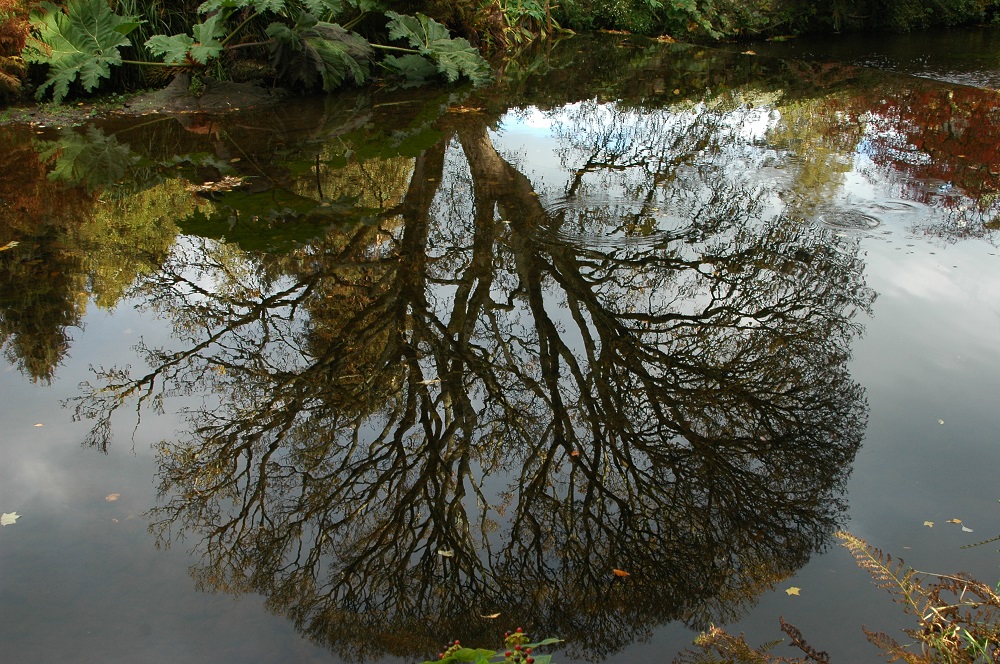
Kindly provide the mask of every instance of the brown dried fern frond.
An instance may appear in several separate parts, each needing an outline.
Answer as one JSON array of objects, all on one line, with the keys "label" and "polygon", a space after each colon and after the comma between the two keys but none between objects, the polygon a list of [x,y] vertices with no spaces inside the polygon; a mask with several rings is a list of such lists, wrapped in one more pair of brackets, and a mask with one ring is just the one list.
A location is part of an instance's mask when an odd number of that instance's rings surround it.
[{"label": "brown dried fern frond", "polygon": [[816,664],[830,664],[828,652],[815,650],[811,645],[806,642],[800,630],[793,625],[785,621],[783,617],[779,617],[779,621],[781,629],[790,639],[793,646],[799,649],[805,654],[808,659]]},{"label": "brown dried fern frond", "polygon": [[869,642],[879,648],[885,655],[889,663],[900,661],[906,662],[906,664],[934,664],[935,660],[926,652],[918,653],[914,653],[907,650],[893,638],[883,632],[874,632],[862,627],[863,630]]},{"label": "brown dried fern frond", "polygon": [[906,565],[903,559],[894,560],[890,554],[870,545],[863,539],[845,531],[838,531],[837,537],[842,541],[842,545],[852,553],[858,566],[869,572],[876,586],[888,590],[895,600],[903,604],[906,611],[923,616],[928,602],[927,592],[923,585],[925,578],[921,573]]},{"label": "brown dried fern frond", "polygon": [[694,643],[695,649],[684,650],[675,657],[672,664],[810,664],[811,660],[796,658],[789,658],[773,655],[768,651],[781,641],[777,641],[754,648],[747,643],[743,634],[735,636],[715,626],[711,626],[709,630],[700,634]]}]

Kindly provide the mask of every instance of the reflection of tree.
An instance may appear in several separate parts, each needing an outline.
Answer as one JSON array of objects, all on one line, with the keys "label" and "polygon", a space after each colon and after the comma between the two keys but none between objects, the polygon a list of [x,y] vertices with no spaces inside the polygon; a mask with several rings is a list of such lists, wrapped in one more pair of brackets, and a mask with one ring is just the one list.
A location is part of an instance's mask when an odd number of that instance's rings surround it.
[{"label": "reflection of tree", "polygon": [[[674,127],[691,141],[665,140],[657,124],[629,138],[650,154],[619,171],[592,163],[587,177],[615,185],[637,200],[662,202],[671,213],[650,217],[642,233],[617,232],[622,220],[573,203],[590,181],[569,188],[560,211],[547,210],[531,182],[494,149],[483,116],[462,114],[442,123],[446,138],[416,157],[406,193],[374,223],[343,224],[322,239],[281,257],[256,258],[225,244],[189,242],[138,287],[154,308],[172,319],[180,350],[139,347],[152,370],[142,377],[107,370],[79,403],[79,414],[98,418],[92,443],[106,446],[109,417],[130,396],[156,401],[173,392],[215,394],[212,403],[193,412],[191,436],[160,447],[162,506],[153,511],[153,530],[164,544],[187,534],[199,536],[202,562],[193,570],[200,588],[263,593],[272,609],[288,615],[304,633],[348,656],[422,653],[444,635],[493,640],[491,612],[565,638],[589,656],[600,657],[668,620],[696,625],[737,615],[762,590],[801,566],[832,532],[842,508],[837,498],[860,440],[864,419],[864,397],[845,371],[854,313],[870,304],[856,250],[781,217],[766,218],[754,187],[711,168],[692,168],[690,157],[719,126],[703,106],[694,125]],[[614,241],[583,241],[579,233],[609,229]]]}]

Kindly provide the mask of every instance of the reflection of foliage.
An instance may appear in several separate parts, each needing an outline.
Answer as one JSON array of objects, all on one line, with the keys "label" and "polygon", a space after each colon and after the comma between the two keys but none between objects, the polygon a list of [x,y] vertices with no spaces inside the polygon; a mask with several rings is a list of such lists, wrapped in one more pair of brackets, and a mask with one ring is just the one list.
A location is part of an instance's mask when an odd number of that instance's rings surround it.
[{"label": "reflection of foliage", "polygon": [[90,190],[106,185],[115,184],[124,179],[126,172],[140,161],[140,157],[134,153],[128,144],[120,143],[115,135],[106,135],[99,127],[87,126],[85,135],[79,133],[70,128],[65,128],[60,131],[60,138],[56,141],[39,141],[37,148],[43,161],[53,163],[53,167],[49,175],[51,179],[62,181],[72,186],[83,184]]},{"label": "reflection of foliage", "polygon": [[76,228],[76,242],[86,257],[86,273],[90,282],[89,289],[99,307],[112,308],[139,276],[153,271],[162,263],[174,242],[178,230],[175,221],[188,215],[196,208],[206,205],[185,189],[185,182],[174,179],[121,198],[108,200],[96,207],[89,223]]},{"label": "reflection of foliage", "polygon": [[[547,212],[530,182],[494,149],[481,114],[454,115],[438,126],[456,142],[441,141],[415,158],[404,195],[367,222],[338,224],[323,237],[279,257],[248,256],[231,245],[191,241],[134,291],[172,321],[181,349],[138,347],[152,371],[142,377],[108,369],[78,404],[78,414],[98,419],[90,441],[105,446],[111,413],[132,398],[155,401],[174,391],[205,390],[219,397],[217,404],[192,412],[193,434],[158,448],[164,504],[152,513],[152,530],[165,545],[184,534],[201,537],[202,562],[193,572],[200,588],[263,593],[271,610],[288,615],[305,635],[348,656],[416,653],[433,646],[427,635],[447,634],[484,643],[499,637],[492,626],[468,610],[471,596],[482,611],[534,617],[534,630],[559,634],[580,651],[598,657],[668,620],[699,626],[737,614],[762,590],[801,566],[835,530],[842,506],[838,496],[860,439],[865,414],[861,390],[847,376],[848,340],[859,331],[851,317],[870,303],[855,248],[781,217],[764,218],[759,191],[712,168],[687,167],[722,123],[701,106],[690,124],[636,123],[624,112],[613,121],[641,128],[633,137],[651,156],[627,171],[629,191],[640,200],[676,199],[668,224],[656,216],[646,234],[621,244],[573,241],[569,222],[589,230],[623,222],[612,214],[579,210],[570,217]],[[590,177],[612,181],[616,169],[595,164]],[[583,144],[595,134],[565,131]]]}]

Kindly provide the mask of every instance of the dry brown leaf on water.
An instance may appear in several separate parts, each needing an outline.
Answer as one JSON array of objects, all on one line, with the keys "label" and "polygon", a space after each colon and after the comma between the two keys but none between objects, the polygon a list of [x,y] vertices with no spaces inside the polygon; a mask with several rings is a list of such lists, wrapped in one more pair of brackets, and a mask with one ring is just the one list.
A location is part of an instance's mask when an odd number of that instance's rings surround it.
[{"label": "dry brown leaf on water", "polygon": [[961,524],[963,520],[959,519],[950,519],[946,521],[948,522],[946,523]]},{"label": "dry brown leaf on water", "polygon": [[120,497],[120,493],[111,493],[106,496],[105,499],[108,502],[112,502],[117,501]]},{"label": "dry brown leaf on water", "polygon": [[625,577],[629,577],[630,573],[626,571],[620,569],[614,568],[612,571],[615,576],[624,578]]}]

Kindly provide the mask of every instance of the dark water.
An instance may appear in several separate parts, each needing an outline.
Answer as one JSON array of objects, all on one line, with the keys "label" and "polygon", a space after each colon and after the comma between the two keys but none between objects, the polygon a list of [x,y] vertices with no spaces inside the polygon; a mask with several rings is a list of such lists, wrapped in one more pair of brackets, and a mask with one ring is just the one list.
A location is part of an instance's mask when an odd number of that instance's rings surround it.
[{"label": "dark water", "polygon": [[998,411],[1000,125],[997,94],[847,66],[779,60],[677,46],[579,38],[509,69],[494,88],[473,92],[400,92],[295,102],[271,112],[107,120],[82,128],[1,128],[0,323],[4,354],[0,511],[22,515],[0,531],[0,662],[202,662],[421,661],[449,638],[491,646],[512,626],[568,640],[555,661],[668,661],[713,622],[760,644],[778,638],[781,615],[838,662],[880,661],[860,625],[891,632],[907,624],[887,594],[875,588],[834,536],[845,528],[926,571],[967,571],[994,583],[1000,558],[996,545],[960,548],[1000,533]]}]

